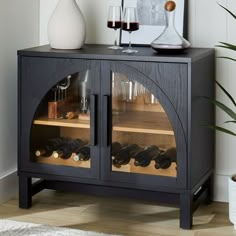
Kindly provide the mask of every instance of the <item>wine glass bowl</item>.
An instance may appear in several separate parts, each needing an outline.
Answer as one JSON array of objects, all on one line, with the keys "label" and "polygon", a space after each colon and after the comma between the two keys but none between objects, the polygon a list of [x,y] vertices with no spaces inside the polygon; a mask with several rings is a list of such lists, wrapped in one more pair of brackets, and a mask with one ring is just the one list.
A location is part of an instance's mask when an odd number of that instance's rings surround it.
[{"label": "wine glass bowl", "polygon": [[120,29],[122,24],[122,11],[121,6],[110,6],[108,12],[107,27],[112,29],[115,30],[116,34],[114,44],[114,45],[107,48],[112,49],[121,49],[123,48],[119,46],[117,42],[118,34],[118,29]]},{"label": "wine glass bowl", "polygon": [[124,11],[123,21],[121,26],[122,30],[130,32],[129,33],[129,45],[128,49],[122,51],[122,52],[129,53],[137,53],[138,51],[134,49],[132,49],[131,44],[131,34],[133,31],[137,31],[139,28],[139,23],[137,9],[134,7],[126,7]]}]

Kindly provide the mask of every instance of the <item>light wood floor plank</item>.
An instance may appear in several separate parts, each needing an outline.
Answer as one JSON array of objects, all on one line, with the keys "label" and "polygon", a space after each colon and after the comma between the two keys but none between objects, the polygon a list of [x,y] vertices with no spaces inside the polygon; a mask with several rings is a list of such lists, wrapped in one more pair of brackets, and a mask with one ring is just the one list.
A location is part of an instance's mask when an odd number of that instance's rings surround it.
[{"label": "light wood floor plank", "polygon": [[18,202],[17,198],[11,200],[1,205],[0,206],[0,218],[44,224],[56,226],[61,226],[99,232],[129,236],[214,236],[235,236],[236,232],[228,219],[228,204],[215,202],[207,206],[203,205],[195,212],[193,221],[194,225],[192,230],[184,230],[179,228],[179,209],[168,205],[161,205],[157,203],[127,199],[102,197],[72,193],[66,193],[48,190],[44,190],[33,198],[33,207],[27,210],[18,208]]}]

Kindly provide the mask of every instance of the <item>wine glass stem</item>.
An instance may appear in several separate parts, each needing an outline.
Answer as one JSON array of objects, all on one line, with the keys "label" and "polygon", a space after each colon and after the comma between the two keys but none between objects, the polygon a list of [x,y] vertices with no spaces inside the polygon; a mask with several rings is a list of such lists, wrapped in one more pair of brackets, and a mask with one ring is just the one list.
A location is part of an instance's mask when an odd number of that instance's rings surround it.
[{"label": "wine glass stem", "polygon": [[115,30],[115,37],[114,46],[117,46],[117,40],[118,36],[117,33],[118,33],[117,29],[113,29]]},{"label": "wine glass stem", "polygon": [[131,46],[131,31],[129,31],[129,49],[133,48]]}]

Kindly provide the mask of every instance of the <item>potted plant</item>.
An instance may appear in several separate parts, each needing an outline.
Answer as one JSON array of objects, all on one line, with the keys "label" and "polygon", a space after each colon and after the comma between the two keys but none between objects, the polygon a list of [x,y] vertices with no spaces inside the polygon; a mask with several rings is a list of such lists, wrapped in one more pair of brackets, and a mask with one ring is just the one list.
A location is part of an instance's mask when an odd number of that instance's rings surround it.
[{"label": "potted plant", "polygon": [[[234,99],[230,94],[220,83],[216,81],[217,86],[221,89],[228,99],[231,101],[233,109],[226,105],[219,101],[215,100],[209,99],[211,103],[212,103],[217,107],[221,109],[224,112],[230,117],[230,119],[225,121],[225,123],[236,123],[236,112],[233,110],[236,106],[236,103]],[[229,192],[229,217],[230,221],[234,224],[234,228],[236,231],[236,172],[234,175],[230,176],[228,184]],[[228,129],[221,126],[213,125],[210,128],[217,131],[223,132],[230,135],[236,136],[236,133]],[[231,44],[224,42],[219,42],[219,45],[216,46],[219,47],[234,51],[236,51],[236,45]],[[228,13],[236,20],[236,15],[234,14],[228,9],[220,4],[218,5],[221,7]],[[235,58],[223,56],[219,57],[224,59],[231,60],[236,62],[236,58]]]}]

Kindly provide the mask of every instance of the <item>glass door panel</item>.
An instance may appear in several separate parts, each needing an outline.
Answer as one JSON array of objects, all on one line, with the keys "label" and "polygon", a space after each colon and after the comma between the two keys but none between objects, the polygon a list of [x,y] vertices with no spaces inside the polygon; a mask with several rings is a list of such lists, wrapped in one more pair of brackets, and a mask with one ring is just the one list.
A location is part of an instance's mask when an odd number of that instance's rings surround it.
[{"label": "glass door panel", "polygon": [[153,93],[139,82],[130,79],[126,76],[120,73],[112,73],[112,144],[111,153],[112,163],[111,170],[115,172],[120,172],[137,173],[149,175],[157,175],[162,176],[177,177],[177,168],[176,145],[174,133],[166,112]]},{"label": "glass door panel", "polygon": [[61,80],[50,89],[40,103],[35,114],[31,130],[31,160],[32,162],[64,166],[71,166],[85,168],[91,168],[90,157],[90,108],[91,86],[91,78],[89,69],[84,71],[67,76]]}]

